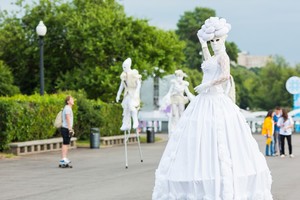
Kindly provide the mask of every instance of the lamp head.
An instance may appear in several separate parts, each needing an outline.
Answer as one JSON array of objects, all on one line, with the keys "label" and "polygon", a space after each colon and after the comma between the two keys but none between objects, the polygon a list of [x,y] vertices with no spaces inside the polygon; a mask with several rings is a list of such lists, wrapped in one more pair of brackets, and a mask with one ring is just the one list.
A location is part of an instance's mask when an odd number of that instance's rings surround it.
[{"label": "lamp head", "polygon": [[44,25],[43,21],[40,21],[37,27],[36,26],[36,31],[38,35],[43,37],[44,36],[45,36],[47,31],[47,27]]}]

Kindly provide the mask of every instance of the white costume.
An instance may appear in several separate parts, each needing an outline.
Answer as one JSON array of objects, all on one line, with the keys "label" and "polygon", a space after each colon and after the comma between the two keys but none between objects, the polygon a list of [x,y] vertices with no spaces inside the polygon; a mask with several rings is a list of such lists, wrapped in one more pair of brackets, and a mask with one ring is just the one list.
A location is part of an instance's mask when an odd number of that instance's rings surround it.
[{"label": "white costume", "polygon": [[[202,46],[205,60],[202,65],[203,73],[203,79],[201,84],[194,89],[199,93],[190,103],[184,112],[177,125],[172,137],[170,137],[156,172],[156,176],[155,185],[152,197],[153,200],[268,200],[272,200],[271,189],[271,175],[265,159],[263,155],[259,150],[258,146],[245,119],[239,109],[229,97],[224,93],[223,84],[230,80],[230,65],[229,58],[225,50],[225,39],[230,27],[224,19],[213,17],[205,21],[205,28],[209,30],[209,34],[222,30],[222,27],[227,29],[220,35],[213,35],[212,38],[204,37],[201,33],[202,29],[197,33]],[[214,56],[210,56],[206,43],[207,40],[211,40],[211,44],[214,51]]]},{"label": "white costume", "polygon": [[131,128],[131,116],[133,120],[133,123],[132,128],[136,129],[138,126],[138,111],[140,107],[140,96],[141,80],[141,76],[138,72],[138,71],[134,69],[132,71],[131,66],[131,60],[132,59],[128,58],[123,62],[122,68],[123,66],[123,71],[120,77],[121,81],[119,89],[117,94],[116,101],[117,102],[119,101],[121,93],[125,87],[123,102],[122,100],[123,114],[123,118],[121,130],[130,130]]},{"label": "white costume", "polygon": [[[176,70],[175,73],[176,79],[172,79],[171,81],[171,85],[167,94],[163,97],[162,101],[162,105],[159,110],[165,110],[167,106],[171,106],[171,114],[169,118],[168,127],[169,137],[175,128],[185,108],[185,104],[186,104],[194,98],[194,95],[190,93],[189,89],[188,88],[189,84],[188,82],[183,80],[183,78],[188,76],[181,70]],[[185,92],[187,96],[184,95]]]}]

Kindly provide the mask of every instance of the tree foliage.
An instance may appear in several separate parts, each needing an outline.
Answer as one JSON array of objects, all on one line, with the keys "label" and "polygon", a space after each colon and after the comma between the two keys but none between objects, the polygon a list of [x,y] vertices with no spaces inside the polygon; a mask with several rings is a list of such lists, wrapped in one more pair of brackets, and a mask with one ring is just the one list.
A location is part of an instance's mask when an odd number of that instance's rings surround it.
[{"label": "tree foliage", "polygon": [[[184,42],[179,41],[178,37],[173,31],[164,31],[148,25],[147,21],[127,17],[122,6],[113,0],[75,0],[66,2],[62,0],[41,0],[32,6],[25,5],[21,8],[26,11],[22,18],[18,20],[17,15],[9,16],[3,12],[0,21],[1,25],[0,32],[0,59],[3,59],[12,70],[16,78],[16,84],[20,86],[21,91],[28,94],[33,93],[39,86],[39,57],[38,38],[35,32],[35,28],[39,20],[43,20],[48,30],[44,40],[45,90],[49,93],[59,90],[71,89],[75,90],[82,89],[86,91],[89,98],[100,98],[105,101],[113,101],[119,82],[119,76],[122,71],[121,64],[127,57],[131,57],[133,61],[132,68],[138,69],[142,74],[144,78],[153,72],[153,66],[158,66],[167,73],[173,71],[177,65],[185,59],[182,50],[184,46]],[[19,0],[18,5],[22,6],[25,0]],[[19,48],[14,48],[17,43]]]},{"label": "tree foliage", "polygon": [[231,72],[235,80],[236,85],[237,97],[237,104],[242,108],[249,108],[252,110],[267,110],[275,108],[276,106],[280,106],[290,108],[293,106],[293,98],[292,94],[288,93],[285,86],[287,80],[292,76],[296,76],[300,77],[300,73],[299,68],[295,68],[288,65],[288,64],[283,58],[279,57],[275,57],[272,62],[267,63],[266,66],[259,68],[255,68],[247,69],[241,66],[236,66],[231,68]]},{"label": "tree foliage", "polygon": [[259,81],[254,83],[254,90],[251,91],[253,96],[253,104],[258,108],[263,108],[266,110],[273,108],[276,106],[288,107],[291,108],[293,104],[293,97],[286,89],[285,85],[287,80],[292,76],[300,76],[300,72],[297,72],[295,68],[289,66],[288,64],[283,58],[277,57],[273,62],[269,62],[265,67],[261,68],[258,74]]},{"label": "tree foliage", "polygon": [[20,92],[18,87],[14,85],[13,84],[13,76],[10,70],[3,62],[4,61],[0,61],[0,96],[11,96],[16,94]]},{"label": "tree foliage", "polygon": [[[149,25],[147,21],[126,16],[123,7],[114,0],[41,0],[29,6],[25,4],[26,0],[17,0],[16,4],[20,7],[20,13],[9,13],[5,11],[0,11],[0,60],[4,61],[0,63],[0,95],[12,95],[19,92],[18,87],[23,94],[31,94],[37,92],[39,87],[39,54],[38,37],[35,30],[39,20],[43,20],[48,30],[44,40],[45,89],[48,94],[62,90],[84,90],[89,98],[99,98],[105,102],[110,102],[114,100],[119,83],[122,70],[121,66],[123,61],[128,57],[132,58],[132,68],[137,69],[143,75],[143,79],[154,73],[155,68],[159,68],[157,75],[162,76],[173,72],[179,65],[189,75],[190,91],[201,82],[202,74],[194,70],[199,68],[203,58],[198,54],[201,48],[196,34],[207,18],[217,15],[214,10],[207,8],[196,8],[191,12],[185,12],[178,21],[176,33],[172,31],[164,31]],[[267,110],[276,106],[292,107],[292,95],[287,92],[285,88],[286,80],[291,76],[300,76],[300,64],[294,68],[289,66],[283,58],[275,57],[274,61],[261,68],[247,69],[241,66],[232,66],[231,71],[236,83],[237,97],[237,103],[241,108],[260,109]],[[233,42],[226,42],[226,48],[232,62],[237,60],[238,46]]]}]

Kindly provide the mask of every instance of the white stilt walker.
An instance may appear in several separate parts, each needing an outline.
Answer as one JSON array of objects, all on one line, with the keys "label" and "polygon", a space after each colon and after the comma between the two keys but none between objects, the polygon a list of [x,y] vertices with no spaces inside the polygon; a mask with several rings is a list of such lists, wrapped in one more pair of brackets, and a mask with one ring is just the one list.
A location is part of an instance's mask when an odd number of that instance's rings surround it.
[{"label": "white stilt walker", "polygon": [[[136,69],[131,70],[131,59],[127,58],[122,65],[123,71],[120,77],[121,81],[115,102],[119,102],[122,91],[125,89],[124,93],[124,97],[122,102],[123,112],[123,116],[122,125],[120,129],[125,132],[124,133],[125,155],[125,164],[127,169],[128,166],[127,146],[130,134],[131,124],[132,124],[132,128],[136,130],[136,135],[138,142],[139,150],[140,154],[141,162],[143,162],[142,153],[140,145],[139,135],[138,128],[139,123],[138,120],[138,111],[140,107],[140,96],[141,80],[141,76]],[[131,123],[131,117],[133,122]]]},{"label": "white stilt walker", "polygon": [[188,76],[181,70],[176,70],[174,74],[176,78],[172,79],[168,93],[162,98],[161,103],[160,110],[164,110],[169,106],[171,106],[171,114],[169,117],[168,129],[168,133],[169,137],[171,136],[173,131],[174,131],[179,120],[184,111],[185,107],[185,103],[186,104],[194,98],[194,95],[190,92],[188,88],[189,84],[187,81],[183,80],[183,78]]}]

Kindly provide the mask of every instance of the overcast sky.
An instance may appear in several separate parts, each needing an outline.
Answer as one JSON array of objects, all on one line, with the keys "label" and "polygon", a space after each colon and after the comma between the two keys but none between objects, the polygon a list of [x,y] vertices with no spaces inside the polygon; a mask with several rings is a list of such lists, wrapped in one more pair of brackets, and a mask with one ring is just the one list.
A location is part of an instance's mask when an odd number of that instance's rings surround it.
[{"label": "overcast sky", "polygon": [[[290,64],[300,63],[300,1],[294,0],[205,0],[118,0],[125,8],[126,13],[131,16],[138,18],[148,19],[150,24],[166,30],[175,29],[178,21],[185,11],[192,11],[197,7],[207,7],[216,11],[217,16],[225,18],[232,25],[232,29],[229,33],[228,40],[236,43],[241,51],[246,51],[253,55],[279,55],[284,57]],[[11,9],[10,3],[14,0],[0,0],[0,9]]]}]

